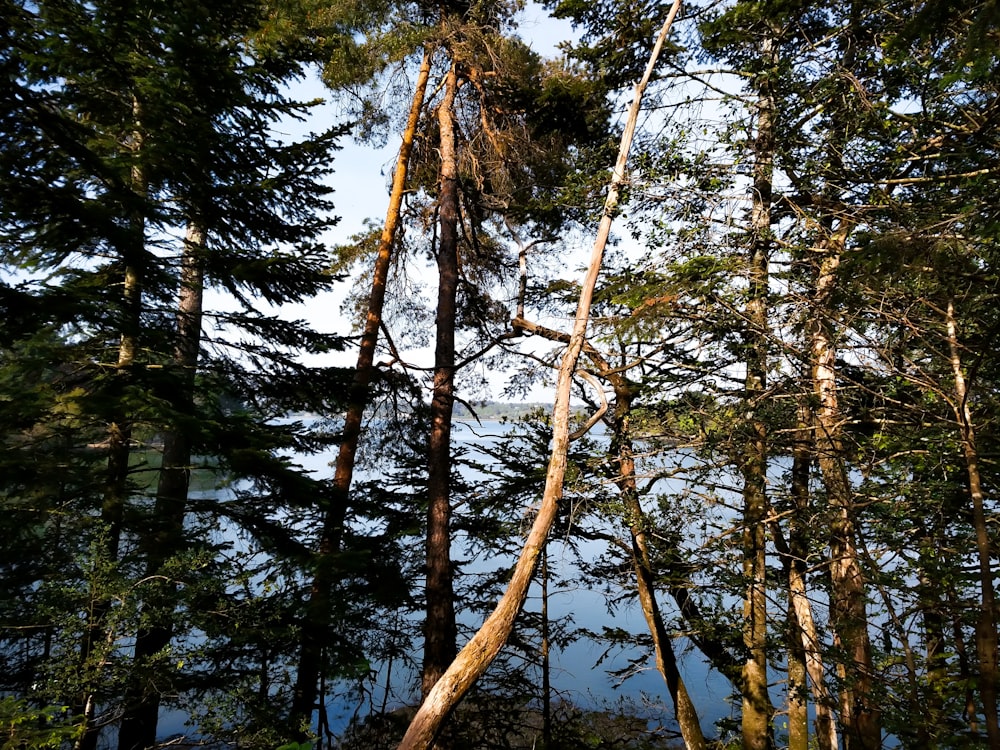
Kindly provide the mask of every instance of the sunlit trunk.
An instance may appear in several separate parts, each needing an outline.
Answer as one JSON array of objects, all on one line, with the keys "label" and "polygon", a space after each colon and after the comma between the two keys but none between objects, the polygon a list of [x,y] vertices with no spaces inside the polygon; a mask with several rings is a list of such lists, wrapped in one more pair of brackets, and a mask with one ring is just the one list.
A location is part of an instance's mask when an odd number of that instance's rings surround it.
[{"label": "sunlit trunk", "polygon": [[819,256],[810,326],[813,390],[815,403],[814,444],[830,510],[830,566],[831,588],[830,616],[837,646],[844,656],[836,667],[840,681],[840,717],[843,728],[845,750],[876,750],[881,746],[880,713],[872,694],[873,670],[866,604],[867,593],[856,544],[854,499],[847,473],[843,441],[843,417],[840,410],[836,377],[836,345],[830,320],[835,316],[832,300],[840,259],[849,229],[848,222],[843,222],[817,249]]},{"label": "sunlit trunk", "polygon": [[[790,637],[799,639],[799,643],[789,647],[803,663],[803,667],[811,682],[811,694],[804,681],[796,685],[804,695],[812,695],[814,699],[816,745],[819,750],[837,750],[838,741],[832,696],[827,685],[819,637],[812,612],[812,606],[808,596],[806,575],[809,550],[814,531],[810,522],[811,503],[809,486],[810,468],[813,456],[813,443],[811,437],[811,413],[803,404],[799,410],[799,423],[794,440],[791,482],[791,497],[794,511],[789,522],[788,547],[784,555],[788,587],[790,627],[794,630]],[[775,538],[780,540],[780,534],[776,533]]]},{"label": "sunlit trunk", "polygon": [[344,421],[343,436],[338,449],[329,501],[321,528],[316,568],[300,635],[299,655],[289,723],[294,734],[302,741],[309,735],[305,730],[319,701],[319,682],[323,660],[323,635],[329,623],[331,592],[336,577],[333,560],[340,547],[364,416],[369,397],[369,389],[375,373],[374,360],[384,305],[386,288],[406,184],[408,167],[429,77],[431,52],[426,48],[418,76],[394,172],[388,208],[375,262],[364,327]]},{"label": "sunlit trunk", "polygon": [[952,372],[954,379],[954,396],[953,405],[960,432],[961,445],[965,461],[968,489],[972,507],[972,519],[976,537],[976,549],[981,597],[976,626],[976,641],[979,676],[978,683],[989,746],[1000,749],[1000,725],[998,721],[998,656],[995,588],[994,590],[990,534],[986,517],[982,481],[979,468],[980,460],[966,381],[963,369],[953,302],[949,300],[946,312],[946,326]]}]

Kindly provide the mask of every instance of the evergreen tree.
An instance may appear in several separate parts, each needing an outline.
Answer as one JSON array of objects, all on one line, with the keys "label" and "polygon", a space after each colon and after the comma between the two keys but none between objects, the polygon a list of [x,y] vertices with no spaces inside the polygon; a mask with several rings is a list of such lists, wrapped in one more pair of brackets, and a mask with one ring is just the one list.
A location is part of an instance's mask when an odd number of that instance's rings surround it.
[{"label": "evergreen tree", "polygon": [[[12,83],[4,98],[5,156],[3,234],[5,263],[35,277],[7,295],[8,302],[37,304],[44,313],[28,324],[6,329],[7,372],[22,374],[32,361],[19,354],[41,335],[58,343],[37,360],[43,379],[59,387],[30,416],[7,422],[8,440],[21,456],[43,456],[21,437],[50,428],[60,411],[75,415],[52,461],[87,465],[90,478],[66,517],[80,546],[66,551],[73,565],[24,571],[19,585],[38,589],[53,609],[40,651],[16,666],[25,695],[29,684],[76,705],[87,723],[81,747],[93,746],[123,699],[125,715],[120,741],[129,748],[154,744],[160,694],[228,689],[189,667],[177,677],[169,643],[185,628],[213,629],[195,615],[207,597],[230,595],[211,583],[228,575],[212,537],[224,517],[241,522],[271,553],[286,555],[301,543],[288,533],[274,540],[275,518],[307,511],[321,501],[323,488],[279,456],[283,451],[320,449],[330,438],[310,437],[299,423],[277,426],[272,420],[298,410],[327,411],[340,374],[304,367],[294,357],[339,346],[340,339],[256,310],[261,299],[277,305],[306,299],[332,283],[328,257],[315,238],[331,222],[323,177],[330,172],[329,155],[339,128],[298,144],[281,144],[271,132],[278,120],[307,111],[279,89],[299,69],[294,61],[255,45],[264,9],[244,4],[203,8],[155,5],[142,14],[114,5],[52,2],[29,7],[5,6],[12,44],[4,52]],[[171,327],[173,293],[182,267],[186,298],[204,286],[227,290],[242,304],[242,311],[211,315],[224,334],[202,340],[200,306],[183,303],[179,328]],[[212,457],[222,475],[250,481],[228,507],[207,503],[188,506],[188,483],[195,455]],[[164,463],[155,502],[145,497],[154,468],[136,463],[136,444],[156,445],[156,434],[164,438]],[[4,487],[12,508],[44,485],[13,481]],[[35,520],[26,525],[49,543],[70,530]],[[129,669],[116,643],[136,636],[135,663]],[[73,608],[89,613],[74,649]],[[222,396],[237,397],[249,410],[234,414],[219,403]],[[173,240],[186,224],[192,227],[186,240]],[[31,517],[44,519],[45,506],[37,506]]]}]

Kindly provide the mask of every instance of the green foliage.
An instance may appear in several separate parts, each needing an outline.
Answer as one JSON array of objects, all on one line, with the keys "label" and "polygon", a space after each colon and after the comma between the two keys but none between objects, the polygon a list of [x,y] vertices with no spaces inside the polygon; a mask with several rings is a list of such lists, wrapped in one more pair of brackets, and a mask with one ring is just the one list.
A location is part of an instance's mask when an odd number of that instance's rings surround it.
[{"label": "green foliage", "polygon": [[[667,2],[551,2],[583,32],[571,61],[545,62],[510,33],[515,3],[262,2],[146,3],[141,14],[115,0],[7,2],[0,11],[0,139],[0,426],[0,711],[7,748],[64,748],[140,706],[181,710],[206,741],[273,750],[306,750],[284,722],[319,521],[339,497],[299,459],[326,455],[340,440],[338,414],[352,372],[302,364],[302,356],[344,351],[349,342],[271,309],[312,300],[371,254],[373,232],[335,256],[325,247],[333,153],[347,130],[337,126],[293,144],[279,135],[285,120],[307,118],[310,104],[288,99],[284,85],[314,63],[367,137],[383,137],[401,113],[384,101],[408,96],[404,74],[425,44],[434,50],[435,73],[457,60],[462,236],[461,316],[471,351],[529,341],[505,336],[515,281],[508,232],[566,241],[530,255],[527,309],[556,320],[573,315],[572,231],[596,212],[610,159],[614,92],[636,79]],[[654,87],[659,107],[646,123],[664,134],[648,138],[630,173],[627,229],[605,268],[587,337],[623,384],[603,421],[612,431],[574,440],[558,534],[568,550],[588,550],[571,575],[606,589],[612,609],[630,597],[628,542],[633,523],[645,530],[669,622],[728,675],[741,652],[740,466],[758,423],[767,434],[769,648],[778,655],[790,633],[782,541],[795,539],[814,602],[830,596],[830,530],[840,516],[814,467],[819,399],[809,379],[819,325],[836,348],[837,456],[847,473],[862,575],[880,615],[871,625],[883,726],[905,747],[974,743],[965,707],[981,686],[968,658],[981,595],[968,552],[975,544],[959,415],[969,406],[988,499],[997,486],[998,215],[996,207],[997,2],[911,3],[865,0],[842,6],[775,0],[688,8]],[[370,470],[347,505],[321,666],[331,695],[369,696],[382,663],[412,663],[419,632],[425,424],[417,377],[385,367],[374,385],[361,467]],[[509,575],[508,563],[482,564],[519,548],[525,517],[542,488],[550,428],[541,407],[519,435],[454,460],[455,528],[465,543],[458,594],[469,623],[489,609]],[[508,649],[454,726],[486,747],[526,747],[538,740],[537,671],[540,614],[524,612]],[[207,311],[196,372],[177,363],[176,294],[184,231],[193,225],[206,235],[193,256],[226,305]],[[439,157],[433,99],[422,116],[408,201],[410,224],[398,252],[433,256]],[[657,747],[642,720],[561,705],[555,745]],[[396,345],[426,340],[431,316],[417,309],[420,289],[395,290],[384,321]],[[396,740],[409,714],[372,712],[334,741],[374,747]],[[620,449],[629,439],[640,456],[642,513],[637,515],[623,497]],[[774,166],[770,227],[750,226],[761,164]],[[851,672],[819,607],[819,648],[830,669]],[[955,311],[958,355],[970,393],[959,403],[945,318],[949,303]],[[764,246],[770,257],[767,294],[753,296],[748,251]],[[535,405],[475,405],[479,419],[520,418]],[[122,476],[113,474],[110,436],[120,430],[131,447]],[[160,451],[178,435],[188,444],[182,466],[163,469]],[[762,390],[749,393],[744,375],[751,354],[767,364]],[[522,389],[559,355],[532,349]],[[764,145],[759,132],[767,96],[774,99],[774,144]],[[582,636],[568,620],[549,624],[554,647]],[[617,623],[601,634],[610,644],[648,643]],[[138,303],[122,294],[126,268],[142,278]],[[123,336],[139,343],[133,364],[117,367]],[[767,305],[765,330],[752,328],[749,303]],[[793,494],[793,473],[805,468],[809,498]],[[134,655],[132,645],[156,630],[162,642]],[[163,490],[170,475],[184,475],[180,494]],[[729,73],[684,77],[700,64]],[[579,417],[599,408],[589,389]],[[834,284],[820,295],[823,268]],[[82,717],[90,697],[99,713]]]},{"label": "green foliage", "polygon": [[46,706],[39,708],[32,707],[26,701],[9,696],[0,699],[0,729],[4,738],[2,746],[3,750],[56,750],[77,739],[82,731],[83,725],[68,715],[68,706]]}]

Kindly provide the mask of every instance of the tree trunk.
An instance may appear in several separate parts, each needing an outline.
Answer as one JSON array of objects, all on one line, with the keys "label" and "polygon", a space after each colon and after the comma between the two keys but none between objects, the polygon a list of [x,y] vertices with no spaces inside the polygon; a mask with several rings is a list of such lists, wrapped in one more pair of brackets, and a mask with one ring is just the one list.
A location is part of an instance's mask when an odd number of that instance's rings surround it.
[{"label": "tree trunk", "polygon": [[[793,460],[791,476],[791,494],[793,512],[789,525],[787,549],[779,549],[788,583],[789,615],[792,637],[799,641],[788,646],[796,661],[801,659],[805,672],[811,681],[814,699],[816,743],[818,750],[837,750],[838,742],[835,717],[832,709],[833,700],[826,682],[819,637],[812,614],[812,607],[808,597],[806,571],[812,532],[809,515],[810,507],[809,477],[813,453],[813,446],[811,426],[812,418],[808,408],[804,403],[799,410],[800,415],[793,446]],[[803,694],[803,704],[808,693],[806,684],[803,680],[789,686],[789,691],[798,690]],[[776,544],[783,539],[777,528],[773,534]],[[808,734],[800,729],[796,732],[804,736]]]},{"label": "tree trunk", "polygon": [[[675,654],[655,594],[655,581],[649,554],[649,543],[645,527],[645,516],[640,502],[636,483],[634,451],[628,432],[633,394],[632,387],[621,374],[609,376],[615,390],[616,403],[613,436],[613,459],[618,465],[618,475],[615,480],[625,505],[630,527],[632,563],[636,579],[638,599],[653,642],[657,668],[664,680],[672,700],[686,750],[703,750],[707,747],[697,712],[680,674]],[[604,374],[612,371],[611,367],[604,367]]]},{"label": "tree trunk", "polygon": [[541,612],[542,642],[541,646],[542,668],[542,750],[551,750],[552,746],[551,678],[550,641],[548,603],[548,591],[549,573],[547,559],[547,549],[543,547],[541,563],[542,567],[541,576]]},{"label": "tree trunk", "polygon": [[328,626],[330,603],[335,576],[333,559],[340,548],[343,526],[348,510],[350,491],[364,414],[369,398],[369,389],[375,373],[374,359],[384,305],[386,287],[405,189],[410,158],[429,79],[431,51],[425,48],[394,172],[389,204],[376,258],[364,327],[344,421],[343,438],[338,449],[330,498],[321,529],[316,566],[300,636],[299,657],[289,723],[293,734],[303,742],[307,737],[310,721],[319,699],[319,679],[322,668],[323,636]]},{"label": "tree trunk", "polygon": [[[655,597],[655,580],[648,551],[648,536],[645,531],[645,515],[639,501],[635,478],[635,464],[632,446],[627,432],[633,396],[633,385],[591,345],[585,341],[583,350],[597,368],[596,374],[611,383],[615,391],[616,407],[611,459],[620,467],[615,480],[624,501],[630,527],[631,543],[628,549],[636,575],[638,599],[654,643],[657,667],[664,679],[673,701],[683,737],[688,747],[704,747],[704,738],[696,712],[684,685],[676,664],[676,658]],[[568,342],[569,337],[561,332],[546,328],[517,317],[511,322],[515,330],[526,330],[554,341]],[[673,587],[672,592],[686,618],[694,608],[686,589]],[[704,639],[693,638],[698,646],[703,649]],[[700,622],[700,616],[691,619]]]},{"label": "tree trunk", "polygon": [[[173,607],[175,587],[171,582],[150,582],[147,587],[154,587],[143,608],[158,613],[155,624],[142,628],[137,634],[134,652],[133,681],[125,695],[125,711],[118,737],[118,750],[143,750],[155,745],[162,686],[157,686],[155,668],[148,661],[168,646],[173,634],[174,624],[169,614]],[[150,578],[158,574],[165,563],[183,548],[184,519],[187,502],[191,467],[191,442],[184,429],[175,425],[164,431],[163,453],[152,522],[152,532],[146,540],[146,575]],[[203,269],[204,231],[192,223],[187,230],[182,259],[173,365],[176,375],[176,389],[173,406],[178,415],[191,415],[194,407],[195,375],[199,357],[203,308]]]},{"label": "tree trunk", "polygon": [[[126,399],[139,347],[141,320],[143,275],[142,270],[145,247],[145,220],[141,213],[135,211],[129,218],[129,229],[118,251],[124,267],[121,306],[120,341],[110,398],[113,403],[107,434],[108,455],[101,509],[101,527],[106,536],[104,553],[109,564],[118,564],[125,510],[128,500],[129,487],[128,483],[132,419]],[[95,592],[96,597],[81,646],[80,661],[82,669],[89,674],[79,700],[79,709],[84,718],[84,728],[75,750],[96,750],[101,727],[95,725],[97,702],[95,692],[100,679],[100,671],[90,664],[95,658],[103,666],[106,658],[97,656],[98,649],[109,648],[115,636],[108,632],[108,616],[111,604],[103,592]],[[137,165],[131,173],[131,187],[136,199],[145,198],[145,177]],[[139,101],[133,101],[132,111],[136,124],[129,149],[136,152],[142,147],[142,135],[139,129]]]},{"label": "tree trunk", "polygon": [[[768,298],[774,139],[774,97],[770,90],[769,75],[764,75],[759,83],[757,107],[757,129],[754,147],[754,174],[749,238],[748,297],[744,346],[746,367],[745,384],[745,400],[746,418],[740,465],[743,482],[743,573],[745,585],[743,638],[746,655],[742,671],[742,745],[745,750],[765,750],[772,745],[771,723],[772,711],[767,688],[767,662],[766,537],[765,532],[768,509],[766,478],[768,453],[766,425],[758,414],[766,390],[769,345]],[[774,42],[768,32],[762,43],[762,53],[768,73],[775,64]]]},{"label": "tree trunk", "polygon": [[459,212],[458,175],[455,119],[455,100],[458,87],[457,64],[453,63],[446,76],[444,95],[438,110],[440,167],[440,182],[438,202],[439,228],[437,255],[439,282],[436,324],[437,328],[428,453],[428,500],[426,550],[426,616],[424,632],[424,658],[421,687],[423,698],[427,695],[455,657],[456,631],[450,548],[450,483],[451,463],[450,440],[454,395],[456,307],[458,276],[458,234]]},{"label": "tree trunk", "polygon": [[614,214],[625,179],[625,168],[636,126],[643,93],[647,85],[669,29],[680,6],[680,0],[675,1],[658,37],[642,81],[637,85],[623,135],[602,218],[579,298],[571,339],[560,364],[553,413],[553,442],[541,504],[507,589],[494,611],[458,655],[421,705],[399,746],[400,750],[426,750],[440,731],[442,724],[472,685],[487,668],[508,638],[515,619],[522,607],[539,557],[558,512],[566,469],[569,440],[569,414],[571,383],[585,336],[593,294]]},{"label": "tree trunk", "polygon": [[843,725],[845,750],[877,750],[881,745],[880,716],[872,694],[873,670],[866,607],[866,590],[856,545],[853,497],[846,469],[842,433],[843,418],[840,411],[836,378],[836,346],[829,321],[832,314],[832,296],[841,255],[850,227],[850,222],[842,221],[839,227],[822,243],[814,293],[815,311],[811,314],[810,328],[813,390],[816,404],[814,442],[832,516],[830,525],[831,587],[830,618],[835,634],[835,642],[845,656],[838,666],[840,682],[840,717]]},{"label": "tree trunk", "polygon": [[978,680],[988,741],[991,748],[1000,748],[1000,724],[998,720],[998,660],[996,606],[989,533],[984,504],[984,496],[979,468],[980,462],[966,381],[963,370],[953,302],[949,300],[946,312],[946,326],[951,364],[954,380],[954,396],[953,405],[960,432],[960,439],[965,461],[969,494],[972,504],[972,517],[976,538],[976,550],[979,572],[981,598],[976,627],[976,640],[979,674]]}]

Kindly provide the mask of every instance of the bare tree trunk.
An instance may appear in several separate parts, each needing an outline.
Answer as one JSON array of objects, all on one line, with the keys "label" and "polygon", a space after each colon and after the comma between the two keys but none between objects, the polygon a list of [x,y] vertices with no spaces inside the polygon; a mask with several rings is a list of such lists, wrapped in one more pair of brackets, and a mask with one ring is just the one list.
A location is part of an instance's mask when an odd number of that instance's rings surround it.
[{"label": "bare tree trunk", "polygon": [[[748,297],[744,343],[746,369],[744,398],[747,412],[740,465],[743,482],[743,574],[745,585],[743,638],[746,655],[742,671],[742,747],[746,750],[765,750],[773,744],[771,729],[772,709],[767,688],[766,524],[768,509],[766,479],[768,452],[767,427],[758,414],[766,390],[769,340],[768,297],[774,141],[774,98],[770,89],[769,76],[765,74],[759,84],[757,107],[757,129],[754,146],[754,176],[749,238]],[[776,47],[768,32],[761,45],[767,73],[774,67]]]},{"label": "bare tree trunk", "polygon": [[329,622],[331,591],[335,577],[333,559],[340,547],[363,420],[369,397],[369,389],[375,373],[374,360],[384,305],[386,287],[405,189],[410,158],[429,79],[431,51],[426,48],[419,73],[394,172],[389,204],[376,258],[364,327],[344,421],[343,438],[338,449],[330,498],[321,529],[316,568],[300,635],[299,658],[289,722],[294,735],[303,740],[309,735],[308,726],[319,699],[318,685],[322,666],[323,634]]},{"label": "bare tree trunk", "polygon": [[[809,479],[812,458],[811,413],[804,403],[799,410],[799,423],[794,441],[791,481],[791,495],[794,511],[789,524],[788,543],[786,547],[779,529],[775,528],[773,536],[779,549],[788,583],[790,629],[798,644],[789,644],[795,660],[801,660],[803,669],[811,681],[815,705],[816,744],[819,750],[837,750],[838,742],[835,717],[832,709],[833,699],[827,686],[819,637],[812,614],[812,608],[807,593],[806,569],[812,532],[809,517],[810,502]],[[792,685],[791,672],[789,691],[801,692],[803,704],[808,691],[801,670],[797,673],[799,681]],[[796,729],[799,744],[808,741],[807,731]]]},{"label": "bare tree trunk", "polygon": [[547,559],[547,549],[543,549],[541,563],[542,567],[541,576],[541,613],[542,641],[541,649],[542,665],[542,750],[551,750],[552,746],[551,680],[550,643],[548,601],[548,587],[549,575]]},{"label": "bare tree trunk", "polygon": [[638,599],[653,642],[657,668],[664,680],[673,703],[678,724],[687,750],[703,750],[707,747],[697,712],[678,669],[676,657],[655,594],[654,574],[651,565],[644,513],[639,498],[636,484],[634,452],[628,430],[633,394],[632,387],[621,374],[607,375],[613,369],[605,366],[603,375],[608,376],[615,388],[616,406],[613,435],[613,458],[618,466],[618,474],[615,480],[619,488],[628,516],[631,538],[631,556],[636,579]]},{"label": "bare tree trunk", "polygon": [[636,87],[597,236],[579,298],[571,339],[560,365],[553,414],[553,443],[541,504],[507,589],[494,611],[458,655],[421,705],[399,746],[400,750],[426,750],[440,731],[442,724],[465,694],[496,656],[509,636],[515,619],[522,607],[539,557],[558,512],[566,469],[569,440],[569,407],[572,378],[584,341],[593,295],[613,217],[625,179],[626,164],[637,122],[642,97],[673,20],[680,6],[680,0],[675,1],[658,37],[643,78]]},{"label": "bare tree trunk", "polygon": [[[174,425],[164,431],[163,450],[151,531],[146,541],[146,575],[155,576],[169,558],[183,547],[183,531],[191,468],[191,441],[183,429]],[[187,230],[182,258],[173,364],[177,380],[174,408],[181,414],[191,414],[194,404],[195,375],[199,356],[203,307],[203,273],[204,231],[192,223]],[[125,695],[125,711],[118,737],[118,750],[141,750],[155,745],[162,688],[145,671],[149,660],[169,645],[174,629],[174,622],[167,617],[140,629],[136,637],[133,670],[137,677]],[[172,583],[164,582],[153,586],[162,586],[164,590],[150,596],[144,604],[144,609],[170,609],[175,588]]]},{"label": "bare tree trunk", "polygon": [[450,483],[451,463],[450,440],[454,395],[456,307],[458,276],[458,240],[459,206],[457,154],[455,123],[455,102],[458,86],[457,65],[453,62],[446,76],[444,95],[438,108],[440,169],[439,204],[439,230],[437,256],[439,282],[436,324],[437,329],[428,452],[428,507],[426,539],[426,616],[424,630],[424,659],[422,675],[422,694],[425,698],[456,655],[456,630],[450,548]]},{"label": "bare tree trunk", "polygon": [[979,674],[978,681],[988,741],[991,748],[1000,748],[1000,724],[998,720],[998,659],[996,605],[989,533],[986,517],[976,438],[962,362],[953,302],[949,300],[946,312],[946,327],[955,390],[953,406],[960,430],[960,436],[965,462],[969,493],[972,504],[972,517],[976,538],[976,551],[978,561],[981,599],[976,628],[976,642]]},{"label": "bare tree trunk", "polygon": [[[835,635],[835,644],[845,656],[838,665],[844,750],[876,750],[881,747],[881,713],[873,695],[873,663],[866,607],[866,587],[857,547],[853,493],[848,475],[843,440],[843,416],[840,409],[836,377],[835,292],[839,264],[854,224],[851,218],[827,209],[818,222],[824,234],[815,248],[814,304],[809,322],[815,425],[814,443],[830,509],[830,564],[831,586],[830,619]],[[828,163],[823,191],[830,206],[841,202],[845,175],[844,156],[849,139],[845,110],[833,108],[825,157]],[[866,35],[861,19],[862,9],[858,2],[850,2],[850,24],[840,35],[843,74],[838,71],[831,83],[846,102],[850,102],[851,76],[858,75],[858,40]]]},{"label": "bare tree trunk", "polygon": [[832,296],[841,255],[851,224],[843,220],[822,244],[814,294],[815,310],[811,317],[812,378],[816,405],[814,442],[831,512],[830,545],[831,600],[830,615],[835,634],[835,641],[846,658],[837,666],[840,680],[840,716],[844,729],[844,750],[876,750],[881,746],[880,713],[872,694],[873,670],[866,606],[866,589],[856,545],[853,496],[846,469],[842,433],[843,418],[840,411],[836,378],[836,344],[828,321],[832,314]]},{"label": "bare tree trunk", "polygon": [[[676,603],[687,627],[687,637],[702,653],[708,660],[710,665],[734,684],[738,684],[740,668],[738,660],[728,650],[727,643],[720,639],[700,632],[710,624],[701,612],[688,587],[671,581],[664,586]],[[545,327],[517,316],[512,321],[512,327],[517,331],[526,331],[554,341],[569,343],[569,334]],[[598,369],[598,375],[612,382],[620,376],[590,343],[585,341],[583,351],[592,361]],[[657,571],[658,577],[672,581],[687,574],[669,567]],[[679,558],[683,557],[682,551],[675,545],[672,550]],[[677,568],[683,568],[686,563],[680,562]]]},{"label": "bare tree trunk", "polygon": [[[624,501],[630,527],[631,543],[628,548],[636,576],[638,598],[654,644],[657,667],[664,679],[673,701],[685,743],[692,748],[704,747],[705,742],[697,714],[678,670],[675,656],[655,595],[655,579],[648,550],[648,536],[645,530],[645,515],[638,497],[633,449],[628,434],[628,425],[634,393],[632,384],[591,345],[585,341],[583,350],[596,367],[596,375],[610,382],[615,390],[616,405],[611,458],[619,467],[615,480]],[[532,323],[517,316],[511,323],[516,330],[526,330],[554,341],[569,342],[569,335]],[[694,609],[685,589],[674,587],[672,592],[686,617]],[[703,650],[704,639],[696,639]]]}]

